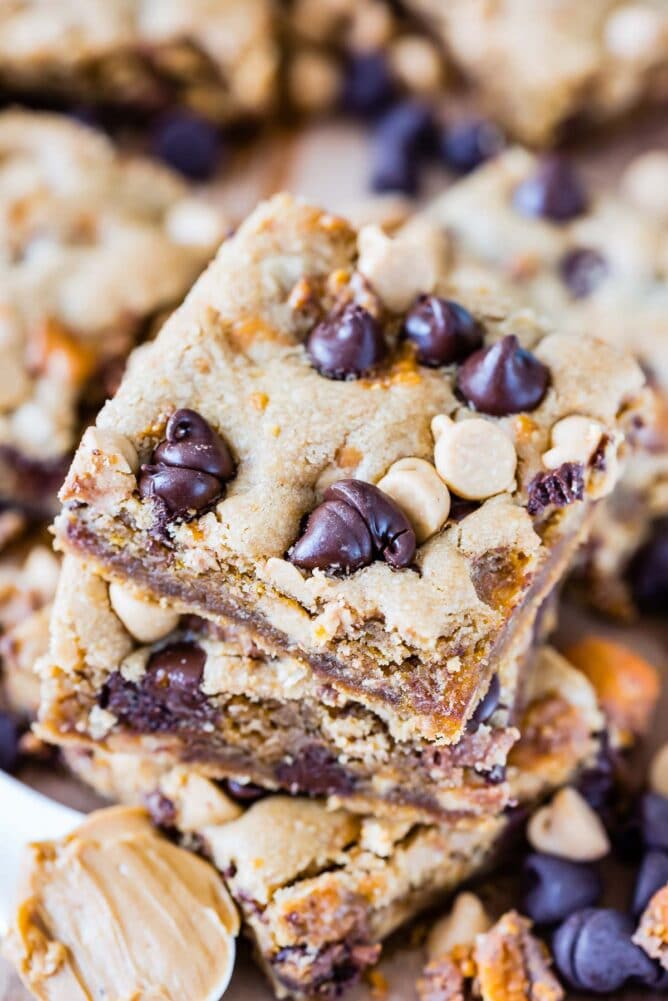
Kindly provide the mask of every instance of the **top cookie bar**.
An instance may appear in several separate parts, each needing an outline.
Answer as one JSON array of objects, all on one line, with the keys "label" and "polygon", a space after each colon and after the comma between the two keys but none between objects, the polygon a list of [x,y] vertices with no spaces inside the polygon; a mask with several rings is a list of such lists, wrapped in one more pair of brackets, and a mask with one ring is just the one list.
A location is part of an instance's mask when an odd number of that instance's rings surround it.
[{"label": "top cookie bar", "polygon": [[668,5],[665,0],[644,0],[632,3],[622,0],[556,0],[538,4],[531,0],[410,0],[409,6],[424,14],[434,25],[452,57],[469,78],[488,110],[518,138],[531,145],[545,145],[556,141],[565,128],[608,120],[643,104],[665,100],[668,95]]},{"label": "top cookie bar", "polygon": [[70,0],[8,0],[0,6],[0,86],[10,93],[106,104],[150,112],[177,105],[188,107],[214,120],[224,122],[265,114],[272,106],[276,90],[278,57],[272,0],[179,0],[167,3],[160,0]]},{"label": "top cookie bar", "polygon": [[0,372],[0,503],[41,510],[53,510],[57,491],[80,433],[85,409],[98,405],[114,391],[123,361],[154,317],[182,297],[220,239],[222,221],[214,210],[189,195],[187,187],[169,171],[140,158],[121,158],[101,135],[56,116],[10,111],[0,115],[0,343],[3,351]]},{"label": "top cookie bar", "polygon": [[[455,741],[488,686],[493,665],[523,642],[545,597],[557,581],[584,527],[591,500],[613,488],[624,420],[632,416],[644,380],[636,363],[602,342],[546,333],[528,310],[510,312],[479,290],[461,290],[450,283],[446,243],[440,229],[418,224],[391,240],[373,225],[357,232],[344,220],[280,195],[258,208],[231,238],[153,343],[146,348],[81,444],[61,496],[66,505],[56,525],[62,546],[85,553],[108,578],[126,579],[184,610],[243,623],[268,648],[291,649],[333,686],[380,713],[398,740],[418,734],[434,740]],[[587,434],[565,446],[554,440],[554,425],[576,415]]]}]

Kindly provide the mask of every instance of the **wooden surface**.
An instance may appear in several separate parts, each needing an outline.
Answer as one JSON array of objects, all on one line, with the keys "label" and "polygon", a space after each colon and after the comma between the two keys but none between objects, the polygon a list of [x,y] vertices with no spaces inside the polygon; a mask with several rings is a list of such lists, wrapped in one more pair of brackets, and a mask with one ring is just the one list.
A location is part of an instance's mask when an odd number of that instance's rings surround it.
[{"label": "wooden surface", "polygon": [[[233,225],[239,221],[260,198],[280,189],[290,190],[336,211],[346,211],[359,205],[367,197],[368,137],[356,126],[333,122],[317,126],[299,135],[275,136],[240,154],[228,167],[222,179],[209,187],[212,195],[226,210]],[[610,184],[629,159],[640,150],[662,146],[668,149],[668,120],[659,121],[655,118],[638,122],[630,129],[575,149],[574,154],[594,184]],[[607,632],[631,646],[653,661],[668,678],[668,626],[642,625],[633,629],[620,629],[595,621],[577,609],[568,609],[561,618],[560,639],[567,644],[582,632]],[[421,963],[420,949],[410,948],[408,932],[398,934],[388,948],[381,968],[389,989],[381,998],[363,985],[346,996],[349,1001],[414,1001],[414,982]],[[268,1001],[272,996],[243,948],[235,974],[225,1001]],[[60,800],[80,809],[93,808],[97,802],[72,781],[34,770],[24,776],[27,781]],[[0,959],[0,1001],[29,1001],[29,997],[5,964]],[[643,756],[668,738],[668,688],[667,684],[651,738]],[[423,198],[442,189],[450,180],[445,171],[434,167],[425,180]],[[615,872],[613,880],[616,902],[622,906],[633,874]],[[506,890],[506,875],[502,872],[491,882],[490,893],[502,896]],[[637,997],[649,1001],[651,994],[644,992]],[[636,1001],[632,993],[626,994],[625,1001]]]}]

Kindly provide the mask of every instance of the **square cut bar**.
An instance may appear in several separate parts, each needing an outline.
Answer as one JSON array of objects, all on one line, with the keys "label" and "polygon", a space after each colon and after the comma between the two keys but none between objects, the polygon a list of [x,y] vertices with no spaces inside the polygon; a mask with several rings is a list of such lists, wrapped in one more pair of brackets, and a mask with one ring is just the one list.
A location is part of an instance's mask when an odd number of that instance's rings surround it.
[{"label": "square cut bar", "polygon": [[451,187],[427,207],[426,216],[447,232],[462,282],[479,269],[488,272],[486,280],[498,293],[531,305],[539,314],[549,316],[556,329],[576,335],[593,333],[635,354],[647,375],[655,395],[648,421],[634,430],[635,448],[618,489],[597,512],[588,545],[578,563],[589,600],[615,614],[630,615],[635,602],[642,610],[660,612],[668,594],[668,563],[654,573],[654,592],[649,586],[649,572],[644,569],[668,540],[668,254],[668,154],[650,151],[629,162],[615,189],[591,192],[572,166],[563,159],[542,159],[516,147]]},{"label": "square cut bar", "polygon": [[[437,227],[391,240],[374,226],[357,233],[345,220],[282,195],[260,206],[230,240],[144,353],[83,439],[63,489],[57,534],[62,547],[85,556],[109,579],[131,583],[147,597],[168,599],[178,611],[242,625],[258,646],[273,653],[292,651],[321,682],[380,715],[395,738],[456,742],[495,674],[512,675],[544,600],[562,576],[584,532],[593,501],[613,489],[625,423],[633,419],[644,379],[635,361],[600,341],[548,333],[527,309],[508,312],[480,289],[458,288],[450,280],[447,246]],[[426,298],[429,311],[446,309],[462,364],[422,365],[414,342],[399,335],[424,304],[420,293],[434,293],[449,300]],[[558,466],[547,470],[543,461],[554,423],[571,414],[584,414],[600,432],[591,454],[574,461],[564,449]],[[439,319],[428,325],[428,340],[438,340]]]},{"label": "square cut bar", "polygon": [[424,15],[441,37],[454,63],[465,73],[486,110],[519,139],[535,146],[552,144],[567,131],[605,122],[642,106],[665,101],[668,94],[668,7],[665,0],[643,0],[637,4],[622,0],[556,0],[538,5],[532,0],[447,0],[409,0],[408,7]]},{"label": "square cut bar", "polygon": [[3,4],[0,10],[0,87],[11,95],[28,96],[36,101],[96,104],[144,113],[159,111],[175,106],[188,108],[222,123],[264,114],[273,106],[276,90],[278,60],[272,0],[178,0],[168,3],[161,0],[95,0],[83,4],[73,0],[52,3],[48,0],[23,0]]},{"label": "square cut bar", "polygon": [[157,316],[181,298],[207,260],[221,236],[222,221],[214,209],[191,197],[186,186],[171,172],[139,158],[120,157],[105,138],[84,127],[52,115],[8,111],[0,114],[0,342],[2,353],[0,376],[0,505],[27,509],[32,514],[51,514],[85,416],[114,391],[126,356]]},{"label": "square cut bar", "polygon": [[[72,768],[101,794],[116,800],[147,803],[156,822],[178,834],[185,844],[204,851],[220,870],[241,911],[258,958],[278,997],[337,997],[377,960],[381,942],[404,923],[454,890],[458,884],[501,860],[521,827],[527,809],[476,818],[456,818],[436,826],[397,818],[381,818],[328,809],[322,801],[272,794],[249,806],[234,800],[193,766],[164,769],[154,756],[70,750],[65,754]],[[563,783],[574,781],[589,762],[603,723],[591,685],[559,655],[548,651],[530,712],[533,722],[517,749],[517,764],[510,767],[515,798],[528,806]]]},{"label": "square cut bar", "polygon": [[[427,822],[462,814],[498,813],[512,801],[506,770],[508,753],[520,736],[517,726],[529,689],[542,672],[544,656],[529,649],[523,656],[532,661],[513,705],[503,705],[497,678],[483,709],[455,745],[439,747],[423,739],[396,741],[380,717],[322,682],[301,661],[287,653],[272,658],[257,648],[241,629],[190,615],[180,616],[164,604],[159,609],[163,634],[152,643],[140,643],[126,627],[140,623],[127,615],[130,607],[143,614],[143,627],[150,625],[147,606],[127,604],[128,591],[107,583],[73,556],[66,557],[51,620],[51,647],[39,670],[44,679],[41,735],[64,746],[82,743],[124,753],[139,752],[169,763],[190,761],[212,777],[296,793],[328,797],[355,811],[424,818]],[[44,619],[36,614],[5,638],[17,681],[28,636]],[[177,675],[184,663],[200,674],[185,685]]]}]

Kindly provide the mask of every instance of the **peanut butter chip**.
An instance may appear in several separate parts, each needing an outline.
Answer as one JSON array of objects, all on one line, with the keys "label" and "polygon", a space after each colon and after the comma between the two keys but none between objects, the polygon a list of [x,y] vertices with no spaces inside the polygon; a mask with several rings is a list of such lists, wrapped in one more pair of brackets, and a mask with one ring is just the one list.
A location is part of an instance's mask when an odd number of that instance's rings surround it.
[{"label": "peanut butter chip", "polygon": [[580,862],[594,861],[603,858],[610,850],[609,840],[601,821],[578,791],[569,787],[558,792],[550,803],[536,812],[529,821],[527,832],[529,842],[537,851]]},{"label": "peanut butter chip", "polygon": [[158,997],[167,1001],[217,1001],[227,988],[234,964],[235,937],[239,929],[238,915],[219,875],[208,863],[157,835],[142,809],[119,807],[93,813],[77,830],[60,841],[32,844],[29,851],[20,901],[3,948],[38,1001],[96,1001],[103,999]]},{"label": "peanut butter chip", "polygon": [[547,469],[556,469],[565,463],[574,462],[586,464],[590,459],[599,444],[603,431],[602,425],[598,422],[584,416],[576,415],[571,415],[556,422],[551,431],[551,448],[542,455],[543,463]]},{"label": "peanut butter chip", "polygon": [[432,423],[432,430],[436,439],[434,454],[435,467],[439,475],[451,490],[463,499],[474,500],[484,499],[513,488],[517,459],[514,445],[500,427],[482,418],[474,418],[456,423],[440,414]]},{"label": "peanut butter chip", "polygon": [[408,518],[412,525],[419,543],[423,542],[438,531],[446,522],[450,508],[450,498],[449,491],[431,463],[416,457],[397,460],[378,484],[379,489],[392,498]]},{"label": "peanut butter chip", "polygon": [[127,589],[116,583],[112,583],[109,588],[110,603],[116,614],[131,635],[142,643],[153,643],[162,638],[175,629],[179,621],[178,613],[151,600],[139,597]]},{"label": "peanut butter chip", "polygon": [[447,955],[456,947],[469,947],[474,945],[478,935],[488,931],[492,923],[480,899],[474,893],[462,892],[456,897],[451,912],[436,922],[432,928],[427,941],[427,951],[430,961]]}]

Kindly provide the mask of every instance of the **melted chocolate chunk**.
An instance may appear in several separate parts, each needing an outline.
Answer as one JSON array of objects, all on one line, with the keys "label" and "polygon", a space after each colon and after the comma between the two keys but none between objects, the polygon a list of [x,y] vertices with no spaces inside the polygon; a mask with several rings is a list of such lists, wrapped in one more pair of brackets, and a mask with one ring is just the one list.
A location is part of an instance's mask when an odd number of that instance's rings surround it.
[{"label": "melted chocolate chunk", "polygon": [[552,155],[544,158],[539,164],[536,172],[518,185],[513,194],[513,206],[523,215],[548,219],[558,223],[566,222],[581,215],[586,211],[588,203],[586,194],[575,170],[563,157]]},{"label": "melted chocolate chunk", "polygon": [[575,299],[587,298],[601,283],[607,277],[609,270],[605,258],[596,250],[584,247],[579,247],[571,250],[563,256],[559,264],[559,274]]},{"label": "melted chocolate chunk", "polygon": [[189,518],[212,505],[223,495],[224,485],[234,474],[234,464],[227,445],[202,416],[191,409],[178,409],[171,417],[167,425],[165,438],[154,450],[150,464],[142,465],[139,480],[139,493],[144,498],[151,497],[159,499],[172,517]]},{"label": "melted chocolate chunk", "polygon": [[546,393],[550,380],[549,369],[529,351],[521,347],[516,336],[508,335],[499,341],[474,353],[460,368],[457,379],[457,388],[464,398],[480,412],[496,416],[502,416],[535,409],[539,405]]},{"label": "melted chocolate chunk", "polygon": [[427,366],[434,367],[462,361],[483,345],[483,329],[472,314],[458,303],[431,295],[421,295],[407,314],[404,322],[403,333],[406,338],[416,345],[418,362]]},{"label": "melted chocolate chunk", "polygon": [[369,373],[383,361],[387,354],[387,347],[381,327],[373,315],[357,304],[349,304],[342,310],[330,315],[315,327],[307,340],[306,348],[310,361],[320,374],[328,378],[340,380],[359,378]]},{"label": "melted chocolate chunk", "polygon": [[550,506],[563,507],[584,498],[584,466],[580,463],[563,463],[557,469],[543,473],[538,473],[529,484],[527,510],[533,516],[541,513]]},{"label": "melted chocolate chunk", "polygon": [[303,747],[298,757],[293,760],[281,763],[276,770],[276,779],[292,793],[305,793],[312,796],[345,795],[353,791],[355,784],[354,777],[341,766],[334,755],[321,745],[313,744]]},{"label": "melted chocolate chunk", "polygon": [[168,645],[152,655],[138,684],[128,681],[117,671],[110,676],[101,693],[100,705],[114,714],[126,725],[137,732],[197,731],[203,722],[209,722],[216,718],[217,711],[200,688],[206,659],[205,651],[195,644],[182,642]]},{"label": "melted chocolate chunk", "polygon": [[498,675],[494,674],[490,682],[487,692],[476,708],[467,725],[467,730],[471,731],[476,729],[482,724],[488,721],[498,707],[500,699],[500,683]]},{"label": "melted chocolate chunk", "polygon": [[173,829],[176,825],[177,815],[177,811],[173,801],[166,797],[158,788],[145,795],[144,801],[153,822],[156,826],[168,830]]},{"label": "melted chocolate chunk", "polygon": [[326,490],[323,503],[310,514],[304,533],[289,552],[288,557],[295,564],[306,569],[327,569],[333,571],[353,572],[377,559],[383,559],[393,567],[406,567],[413,561],[416,545],[415,534],[404,514],[390,498],[375,486],[358,480],[349,479],[337,482]]},{"label": "melted chocolate chunk", "polygon": [[459,173],[468,173],[499,153],[503,149],[505,142],[503,134],[496,124],[488,120],[476,118],[453,123],[445,127],[440,144],[441,155],[447,167]]},{"label": "melted chocolate chunk", "polygon": [[245,783],[232,779],[227,779],[223,781],[223,787],[226,793],[235,801],[247,804],[258,801],[266,796],[269,792],[261,787],[252,783]]}]

